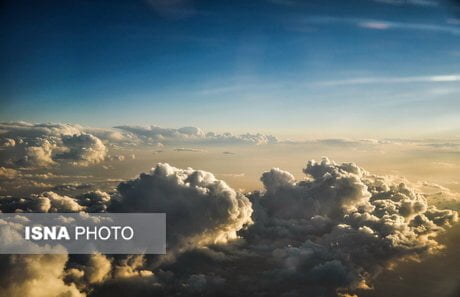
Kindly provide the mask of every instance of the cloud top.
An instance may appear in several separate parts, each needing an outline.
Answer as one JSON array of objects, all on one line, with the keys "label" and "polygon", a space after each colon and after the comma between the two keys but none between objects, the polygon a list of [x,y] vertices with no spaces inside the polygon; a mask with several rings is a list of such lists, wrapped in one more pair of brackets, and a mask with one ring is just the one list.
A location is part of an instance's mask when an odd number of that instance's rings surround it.
[{"label": "cloud top", "polygon": [[[357,290],[371,289],[373,281],[381,271],[407,259],[422,259],[427,254],[436,252],[444,247],[436,240],[438,235],[458,221],[457,212],[446,209],[442,210],[429,205],[425,197],[409,185],[370,173],[353,163],[338,164],[324,157],[321,161],[309,161],[303,171],[306,177],[298,180],[289,172],[276,168],[264,172],[261,177],[264,190],[243,195],[209,172],[189,168],[181,169],[162,163],[133,179],[121,182],[114,193],[95,191],[71,197],[48,192],[23,198],[9,196],[0,199],[0,210],[10,212],[57,212],[61,211],[124,212],[165,212],[167,216],[167,236],[168,248],[166,256],[129,256],[118,258],[102,255],[93,255],[84,261],[80,259],[52,258],[54,264],[42,266],[50,280],[36,279],[40,282],[51,282],[50,292],[78,296],[103,297],[125,291],[137,296],[171,296],[188,295],[213,296],[225,294],[243,296],[319,296],[354,295]],[[31,296],[31,278],[19,275],[14,286],[0,282],[0,287],[12,296]],[[25,257],[14,261],[26,261],[23,267],[41,262],[43,258]],[[4,273],[9,264],[0,266],[0,274]],[[11,263],[13,256],[6,256],[4,263]]]},{"label": "cloud top", "polygon": [[36,167],[48,167],[64,163],[69,163],[76,166],[87,166],[101,162],[105,159],[107,152],[107,148],[99,138],[88,133],[81,127],[77,125],[45,123],[47,124],[33,124],[25,122],[0,123],[0,142],[3,143],[2,150],[1,164],[9,166]]}]

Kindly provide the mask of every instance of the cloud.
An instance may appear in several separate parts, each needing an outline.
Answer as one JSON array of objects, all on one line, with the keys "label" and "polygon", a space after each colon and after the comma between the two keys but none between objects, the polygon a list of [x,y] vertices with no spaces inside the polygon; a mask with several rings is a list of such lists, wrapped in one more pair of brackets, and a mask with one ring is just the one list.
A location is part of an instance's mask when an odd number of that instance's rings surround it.
[{"label": "cloud", "polygon": [[0,255],[0,297],[43,297],[56,296],[79,297],[84,297],[87,295],[82,293],[76,288],[75,284],[66,284],[62,278],[62,274],[68,259],[68,255]]},{"label": "cloud", "polygon": [[245,133],[247,134],[234,135],[230,133],[226,133],[220,134],[212,132],[205,133],[204,131],[196,127],[184,127],[177,129],[167,128],[163,128],[156,126],[141,127],[139,126],[117,126],[116,128],[129,132],[141,138],[145,142],[153,144],[157,143],[172,144],[183,144],[187,143],[202,144],[215,144],[234,145],[241,144],[253,144],[258,145],[275,143],[278,142],[277,138],[271,135],[255,134]]},{"label": "cloud", "polygon": [[447,162],[432,162],[430,163],[438,167],[445,168],[455,168],[456,166],[456,164]]},{"label": "cloud", "polygon": [[437,6],[440,4],[436,1],[428,0],[372,0],[378,3],[388,4],[393,5],[399,6],[408,5],[420,6],[425,7],[432,7]]},{"label": "cloud", "polygon": [[75,265],[70,269],[66,271],[66,276],[67,280],[71,282],[76,284],[81,289],[85,288],[89,285],[101,283],[105,280],[109,278],[112,269],[112,265],[111,260],[104,255],[99,253],[95,253],[88,256],[88,260],[82,265]]},{"label": "cloud", "polygon": [[109,206],[112,198],[108,193],[98,190],[82,194],[77,196],[77,200],[81,207],[84,207],[85,211],[90,213],[97,212],[105,212]]},{"label": "cloud", "polygon": [[245,238],[254,240],[264,238],[273,251],[273,256],[284,263],[284,267],[277,270],[274,275],[289,282],[298,277],[313,286],[320,284],[327,287],[356,289],[371,281],[384,268],[399,259],[421,256],[426,253],[434,252],[443,247],[434,239],[437,234],[457,221],[457,213],[449,210],[441,210],[429,205],[424,197],[404,184],[394,184],[383,177],[373,175],[351,163],[337,164],[324,158],[321,162],[310,161],[304,171],[307,176],[306,180],[296,181],[290,173],[276,168],[263,174],[261,179],[266,191],[250,197],[254,207],[254,225],[250,227]]},{"label": "cloud", "polygon": [[9,145],[2,147],[2,156],[0,159],[0,164],[12,166],[35,167],[48,167],[65,162],[77,166],[87,166],[98,163],[104,160],[106,155],[107,149],[100,139],[92,135],[85,132],[83,128],[77,125],[61,124],[33,124],[25,122],[0,123],[0,141]]},{"label": "cloud", "polygon": [[435,151],[448,152],[459,152],[460,150],[460,143],[458,142],[453,141],[445,142],[439,141],[437,142],[428,142],[419,144],[419,146],[422,146]]},{"label": "cloud", "polygon": [[303,20],[298,23],[299,27],[306,25],[321,25],[342,24],[354,26],[360,28],[375,30],[395,30],[418,31],[441,33],[445,33],[455,35],[455,36],[460,35],[460,27],[453,25],[441,25],[434,23],[419,23],[399,22],[375,19],[357,18],[338,17],[326,16],[314,16]]},{"label": "cloud", "polygon": [[83,211],[86,207],[81,206],[75,199],[67,196],[63,196],[51,191],[37,195],[33,194],[26,198],[20,198],[9,196],[3,197],[0,200],[0,211],[8,213],[15,212],[76,212]]},{"label": "cloud", "polygon": [[1,145],[1,147],[14,147],[16,145],[16,141],[13,139],[9,138],[6,138],[2,139],[3,143]]},{"label": "cloud", "polygon": [[459,210],[460,202],[460,194],[438,184],[426,181],[420,181],[413,185],[416,189],[424,195],[430,203],[439,207],[447,208],[457,210]]},{"label": "cloud", "polygon": [[129,132],[135,135],[149,140],[158,141],[168,140],[175,139],[193,139],[205,137],[205,133],[201,129],[193,127],[185,127],[177,129],[167,128],[162,128],[158,126],[152,126],[143,127],[139,126],[117,126],[113,128],[115,128]]},{"label": "cloud", "polygon": [[135,145],[137,141],[136,136],[128,132],[122,131],[115,129],[111,129],[95,128],[91,127],[91,128],[86,127],[82,129],[87,133],[91,134],[106,142],[110,143],[114,143],[128,145]]},{"label": "cloud", "polygon": [[[387,26],[387,29],[410,30],[408,31],[420,31],[431,32],[446,33],[454,35],[460,35],[460,30],[457,26],[449,25],[426,24],[422,23],[404,23],[400,22],[378,21],[374,21]],[[357,24],[359,26],[364,22],[362,21],[358,21]],[[368,29],[376,29],[372,28],[368,27]]]},{"label": "cloud", "polygon": [[0,167],[0,181],[3,180],[12,180],[18,175],[18,171],[14,169],[10,168]]},{"label": "cloud", "polygon": [[448,24],[455,25],[460,25],[460,19],[456,18],[449,18],[447,21]]},{"label": "cloud", "polygon": [[443,83],[456,82],[460,81],[460,74],[450,74],[446,75],[419,76],[393,77],[376,77],[356,78],[340,80],[335,80],[319,82],[315,83],[315,85],[320,86],[338,86],[355,85],[378,84],[394,84],[417,83]]},{"label": "cloud", "polygon": [[423,259],[423,255],[437,251],[443,247],[435,239],[437,235],[457,221],[457,212],[438,209],[429,205],[423,195],[406,185],[370,173],[352,163],[337,164],[324,158],[321,162],[310,161],[304,171],[306,178],[298,182],[291,173],[275,168],[263,174],[261,179],[266,190],[249,195],[252,204],[254,224],[238,232],[244,242],[229,242],[225,245],[208,245],[185,251],[173,259],[173,263],[162,264],[159,268],[170,272],[170,278],[155,280],[163,285],[146,291],[144,286],[127,282],[106,284],[103,291],[108,292],[128,287],[141,296],[150,294],[165,295],[198,293],[203,296],[213,296],[225,293],[230,295],[249,296],[259,295],[270,296],[300,296],[304,295],[315,296],[353,295],[355,290],[370,289],[374,278],[384,269],[401,260],[413,258]]},{"label": "cloud", "polygon": [[179,152],[204,152],[204,151],[200,149],[186,148],[178,148],[174,149],[174,151]]},{"label": "cloud", "polygon": [[53,187],[53,191],[65,191],[74,192],[78,190],[86,190],[90,189],[94,187],[94,185],[90,183],[82,183],[72,182],[74,183],[64,184],[59,184]]},{"label": "cloud", "polygon": [[108,211],[150,211],[167,213],[168,219],[168,230],[167,234],[168,246],[173,253],[175,249],[181,249],[191,246],[195,247],[220,242],[226,242],[237,238],[236,232],[252,222],[251,217],[252,210],[250,201],[242,194],[232,189],[224,182],[215,178],[213,174],[205,171],[186,169],[179,169],[166,164],[159,164],[149,173],[143,173],[136,179],[120,183],[117,188],[118,194]]},{"label": "cloud", "polygon": [[218,176],[227,177],[243,177],[247,174],[243,173],[222,173],[217,175],[220,175]]},{"label": "cloud", "polygon": [[46,123],[36,124],[25,122],[21,121],[17,122],[1,123],[0,125],[0,129],[2,137],[14,139],[14,138],[19,137],[21,143],[21,138],[33,138],[40,137],[44,135],[54,136],[58,137],[62,135],[70,135],[79,134],[81,131],[81,127],[77,125],[63,124]]},{"label": "cloud", "polygon": [[[30,284],[35,288],[43,281],[45,287],[53,287],[49,292],[71,292],[69,296],[85,296],[99,297],[126,294],[138,296],[219,296],[224,294],[235,296],[353,296],[357,290],[371,289],[373,280],[384,270],[404,260],[415,259],[422,261],[426,254],[435,253],[444,247],[435,238],[458,220],[456,211],[439,209],[428,204],[424,194],[407,184],[372,174],[352,163],[338,164],[325,158],[319,162],[310,161],[304,169],[305,177],[298,181],[290,172],[274,168],[262,174],[263,190],[245,194],[239,193],[209,172],[189,168],[181,169],[160,163],[149,172],[140,174],[137,178],[120,183],[114,193],[95,191],[73,197],[62,196],[50,191],[27,198],[3,197],[0,201],[1,211],[23,211],[166,212],[168,217],[167,228],[168,249],[166,256],[129,256],[113,257],[98,254],[82,259],[62,258],[54,265],[44,265],[42,274],[50,277],[45,280],[38,276],[20,275],[13,285],[0,282],[11,296],[32,296]],[[16,261],[26,269],[30,263],[40,262],[41,256],[34,257],[20,256]],[[4,263],[10,263],[13,256],[6,256]],[[0,265],[0,274],[5,274],[4,266]]]},{"label": "cloud", "polygon": [[68,148],[65,152],[57,154],[55,157],[57,159],[66,159],[75,160],[71,163],[78,166],[88,166],[92,164],[96,164],[103,161],[105,158],[107,151],[105,146],[100,139],[92,135],[88,134],[79,134],[81,135],[63,136],[62,138],[62,142],[64,146]]},{"label": "cloud", "polygon": [[18,162],[22,165],[28,165],[42,167],[47,167],[56,164],[52,158],[53,150],[57,150],[60,148],[55,144],[46,139],[39,139],[37,145],[25,147],[25,155],[23,159],[19,159]]},{"label": "cloud", "polygon": [[[127,158],[123,155],[116,154],[114,155],[108,155],[107,158],[108,160],[115,161],[123,161]],[[135,155],[133,155],[132,159],[135,159]]]},{"label": "cloud", "polygon": [[[378,3],[397,6],[408,6],[406,5],[425,7],[434,7],[439,5],[438,1],[432,0],[370,0],[377,3]],[[279,5],[290,7],[296,7],[300,6],[305,3],[303,1],[297,0],[268,0],[268,2]]]},{"label": "cloud", "polygon": [[391,25],[387,23],[383,22],[371,21],[367,21],[365,22],[359,23],[359,26],[365,28],[370,29],[381,30],[385,30],[391,28]]}]

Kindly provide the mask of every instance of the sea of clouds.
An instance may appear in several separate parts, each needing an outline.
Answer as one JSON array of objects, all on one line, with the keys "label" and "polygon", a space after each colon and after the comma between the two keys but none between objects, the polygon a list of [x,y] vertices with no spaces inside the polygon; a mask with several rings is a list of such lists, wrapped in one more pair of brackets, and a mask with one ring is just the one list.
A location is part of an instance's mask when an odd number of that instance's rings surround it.
[{"label": "sea of clouds", "polygon": [[[387,177],[375,175],[352,163],[339,164],[324,157],[321,161],[308,161],[304,167],[304,177],[298,180],[289,172],[274,167],[261,174],[262,191],[242,192],[233,188],[210,172],[190,168],[180,169],[165,163],[156,164],[151,170],[131,179],[119,182],[115,191],[88,190],[82,193],[65,195],[52,191],[20,196],[6,195],[0,197],[0,212],[159,212],[167,214],[167,253],[163,255],[0,255],[0,297],[34,297],[67,296],[72,297],[137,296],[351,296],[361,290],[372,290],[373,282],[379,274],[403,261],[423,261],[425,256],[436,253],[443,249],[436,237],[458,221],[458,212],[429,205],[425,196],[412,186]],[[148,128],[122,127],[118,130],[91,129],[65,124],[33,124],[20,122],[0,125],[2,178],[10,181],[34,168],[49,168],[55,166],[88,167],[103,162],[108,156],[110,144],[154,143],[191,142],[234,142],[252,145],[260,145],[278,141],[274,137],[257,134],[234,135],[205,133],[196,128],[164,129],[152,126]]]}]

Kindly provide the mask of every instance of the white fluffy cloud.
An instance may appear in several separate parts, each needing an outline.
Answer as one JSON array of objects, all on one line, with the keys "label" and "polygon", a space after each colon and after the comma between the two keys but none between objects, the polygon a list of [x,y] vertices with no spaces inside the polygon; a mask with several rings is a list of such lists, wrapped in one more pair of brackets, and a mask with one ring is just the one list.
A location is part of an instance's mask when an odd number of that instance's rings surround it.
[{"label": "white fluffy cloud", "polygon": [[[408,185],[387,178],[374,175],[352,163],[337,164],[327,159],[318,162],[310,161],[304,170],[305,178],[299,181],[289,172],[276,168],[264,173],[261,178],[265,190],[244,195],[236,191],[210,173],[201,170],[179,169],[166,164],[159,164],[150,171],[118,185],[116,192],[110,194],[99,191],[83,194],[74,198],[49,192],[24,198],[4,197],[0,200],[0,211],[35,211],[47,212],[70,211],[88,211],[165,212],[168,218],[167,229],[168,254],[163,258],[156,256],[129,256],[118,258],[98,254],[82,259],[52,258],[50,265],[42,265],[44,278],[35,273],[19,275],[12,286],[0,277],[0,287],[11,296],[42,296],[31,293],[43,281],[43,287],[66,296],[83,296],[85,292],[91,297],[111,296],[125,292],[138,296],[187,296],[193,294],[203,296],[306,296],[353,296],[357,289],[371,288],[373,279],[384,269],[404,259],[422,259],[425,254],[437,252],[442,246],[435,237],[457,221],[457,213],[450,210],[441,210],[429,205],[425,197]],[[0,275],[13,260],[23,269],[42,261],[42,256],[5,256],[4,265],[0,264]]]},{"label": "white fluffy cloud", "polygon": [[[290,173],[276,168],[264,173],[261,178],[265,191],[250,194],[253,224],[236,232],[244,240],[216,245],[196,245],[176,256],[173,263],[162,263],[153,273],[158,275],[147,283],[127,280],[103,284],[94,296],[108,296],[109,292],[127,289],[140,296],[174,296],[196,294],[203,296],[229,295],[248,296],[337,296],[353,296],[358,289],[370,289],[374,278],[384,269],[404,259],[415,258],[422,260],[425,254],[435,252],[443,247],[436,240],[437,235],[457,221],[457,213],[450,210],[440,210],[429,205],[423,196],[407,185],[374,175],[351,163],[337,164],[324,158],[321,162],[310,161],[304,170],[305,179],[299,181]],[[119,186],[119,193],[129,198],[121,205],[121,209],[137,210],[142,209],[155,210],[159,207],[169,213],[181,213],[181,206],[186,204],[181,191],[168,197],[175,197],[170,210],[160,198],[177,186],[171,186],[170,178],[177,181],[173,185],[187,183],[193,174],[158,166],[154,171],[170,171],[170,173],[153,173]],[[191,229],[209,224],[200,217],[195,219],[192,214],[181,217],[180,224],[193,221]],[[197,209],[214,210],[214,204],[207,201],[206,205],[197,203]],[[184,234],[183,227],[172,230]],[[123,187],[129,189],[129,194],[124,192]],[[201,216],[209,213],[200,211]],[[187,196],[195,198],[195,193]],[[167,184],[168,192],[163,187]]]},{"label": "white fluffy cloud", "polygon": [[56,156],[57,159],[66,159],[73,160],[73,164],[80,166],[87,166],[91,164],[95,164],[101,162],[105,159],[106,153],[107,151],[105,146],[100,139],[92,135],[88,134],[83,134],[77,135],[75,134],[71,136],[66,136],[62,137],[62,141],[63,145],[67,148],[65,152],[61,153]]},{"label": "white fluffy cloud", "polygon": [[83,128],[77,125],[61,124],[33,124],[25,122],[0,123],[0,142],[4,143],[1,148],[2,152],[2,156],[0,159],[1,164],[10,166],[47,167],[62,162],[68,162],[77,166],[86,166],[104,161],[107,151],[106,147],[99,138],[85,132]]},{"label": "white fluffy cloud", "polygon": [[120,183],[117,189],[118,191],[114,202],[109,210],[166,212],[168,219],[168,247],[181,249],[190,246],[202,246],[207,244],[228,242],[229,240],[237,238],[236,232],[252,222],[251,218],[252,210],[251,204],[247,197],[231,188],[223,181],[218,179],[211,173],[204,171],[189,169],[179,169],[166,164],[159,164],[149,173],[143,173],[136,179]]},{"label": "white fluffy cloud", "polygon": [[277,276],[288,279],[302,277],[305,282],[313,285],[322,284],[326,286],[356,288],[364,287],[383,268],[400,259],[407,257],[417,257],[430,252],[434,252],[442,247],[436,240],[436,235],[457,221],[457,213],[450,210],[441,210],[429,205],[424,197],[404,184],[395,184],[385,178],[373,175],[351,163],[337,164],[324,158],[321,162],[310,161],[304,171],[307,176],[305,180],[297,181],[287,172],[277,169],[264,173],[261,179],[264,184],[265,192],[253,195],[255,224],[248,230],[247,239],[271,244],[274,258],[278,259],[285,265],[275,271]]}]

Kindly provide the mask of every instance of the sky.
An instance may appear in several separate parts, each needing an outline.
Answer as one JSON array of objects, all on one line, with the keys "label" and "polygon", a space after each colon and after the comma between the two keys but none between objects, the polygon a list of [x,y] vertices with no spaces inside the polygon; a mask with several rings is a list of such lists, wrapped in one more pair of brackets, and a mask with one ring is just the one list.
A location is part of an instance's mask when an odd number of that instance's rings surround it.
[{"label": "sky", "polygon": [[[0,3],[0,212],[158,212],[167,213],[167,254],[151,255],[0,255],[0,297],[214,296],[333,297],[377,297],[382,296],[459,297],[460,288],[459,270],[460,150],[460,2],[456,0],[247,0],[216,0],[44,1],[5,0]],[[10,233],[0,221],[0,244],[10,244],[18,230]]]},{"label": "sky", "polygon": [[70,3],[59,1],[4,1],[0,14],[0,52],[0,116],[3,121],[63,122],[105,127],[123,124],[138,125],[154,124],[166,127],[196,126],[217,131],[243,132],[248,130],[273,133],[284,138],[318,137],[414,137],[458,136],[460,132],[460,16],[454,2],[430,0],[383,0],[315,1],[279,0],[229,1],[146,0],[142,1],[77,1]]},{"label": "sky", "polygon": [[[0,124],[0,212],[59,212],[161,212],[167,215],[167,250],[165,255],[112,255],[97,253],[90,255],[44,254],[26,255],[0,255],[0,297],[44,297],[173,296],[362,297],[397,296],[459,297],[459,237],[458,211],[460,207],[460,141],[454,139],[441,141],[430,140],[322,139],[307,141],[283,141],[271,136],[256,134],[237,135],[206,133],[195,127],[172,129],[156,127],[119,126],[115,128],[92,128],[79,125],[14,122]],[[18,216],[16,224],[0,223],[0,245],[21,246],[14,240],[22,236],[19,228],[25,221]],[[35,252],[43,251],[37,246]]]}]

